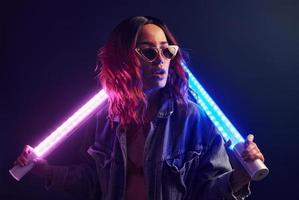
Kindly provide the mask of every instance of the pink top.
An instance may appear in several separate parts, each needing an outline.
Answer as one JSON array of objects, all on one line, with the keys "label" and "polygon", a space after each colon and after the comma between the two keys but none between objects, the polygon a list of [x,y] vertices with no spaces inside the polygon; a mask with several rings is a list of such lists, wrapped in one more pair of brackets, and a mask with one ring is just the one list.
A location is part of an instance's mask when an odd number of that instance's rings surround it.
[{"label": "pink top", "polygon": [[146,200],[145,183],[143,171],[143,156],[144,148],[146,137],[144,133],[144,132],[148,133],[143,128],[139,128],[136,130],[135,128],[134,132],[130,131],[129,130],[129,135],[127,138],[127,164],[128,162],[127,169],[127,178],[126,199],[128,200],[135,199],[142,200]]}]

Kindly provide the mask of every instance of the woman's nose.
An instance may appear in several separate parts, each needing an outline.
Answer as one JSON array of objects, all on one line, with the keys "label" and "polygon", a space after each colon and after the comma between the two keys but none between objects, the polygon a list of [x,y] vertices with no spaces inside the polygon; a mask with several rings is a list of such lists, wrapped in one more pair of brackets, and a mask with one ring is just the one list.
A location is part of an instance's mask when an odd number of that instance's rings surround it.
[{"label": "woman's nose", "polygon": [[154,63],[158,65],[162,65],[164,62],[164,58],[162,54],[161,53],[160,51],[159,54],[158,54],[156,59],[155,59]]}]

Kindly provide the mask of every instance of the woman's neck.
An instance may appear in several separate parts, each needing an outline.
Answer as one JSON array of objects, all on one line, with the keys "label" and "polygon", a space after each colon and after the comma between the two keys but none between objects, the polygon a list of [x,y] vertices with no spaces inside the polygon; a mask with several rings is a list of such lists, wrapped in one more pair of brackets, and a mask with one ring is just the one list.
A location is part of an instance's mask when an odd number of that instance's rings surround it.
[{"label": "woman's neck", "polygon": [[147,106],[146,115],[146,121],[152,121],[156,116],[158,112],[159,106],[160,108],[161,96],[161,89],[157,90],[155,90],[147,91],[145,92],[148,104]]}]

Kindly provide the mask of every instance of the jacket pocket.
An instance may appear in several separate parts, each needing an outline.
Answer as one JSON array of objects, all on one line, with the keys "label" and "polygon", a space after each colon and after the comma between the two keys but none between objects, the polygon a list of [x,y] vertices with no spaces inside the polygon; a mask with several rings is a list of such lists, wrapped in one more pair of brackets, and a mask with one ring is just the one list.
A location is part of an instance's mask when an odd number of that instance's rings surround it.
[{"label": "jacket pocket", "polygon": [[110,163],[111,163],[112,159],[111,152],[107,151],[104,150],[99,148],[95,145],[92,145],[88,150],[89,155],[94,159],[97,166],[97,167],[104,168]]},{"label": "jacket pocket", "polygon": [[166,198],[180,197],[177,199],[184,199],[188,195],[187,192],[193,178],[192,177],[193,172],[197,169],[199,163],[202,156],[202,145],[199,149],[186,151],[175,155],[171,155],[167,157],[164,162],[162,175],[163,177],[163,185],[162,183],[163,191],[163,196]]},{"label": "jacket pocket", "polygon": [[96,164],[96,168],[98,180],[101,190],[102,196],[104,199],[107,193],[108,194],[109,187],[109,183],[111,178],[111,173],[112,157],[110,152],[99,148],[94,145],[88,149],[88,152],[95,161]]},{"label": "jacket pocket", "polygon": [[174,155],[169,155],[165,160],[166,165],[171,168],[174,172],[181,173],[179,174],[184,173],[184,172],[192,167],[192,165],[197,165],[203,153],[203,147],[201,146],[197,146],[199,147],[195,150],[183,151],[185,152],[178,153]]}]

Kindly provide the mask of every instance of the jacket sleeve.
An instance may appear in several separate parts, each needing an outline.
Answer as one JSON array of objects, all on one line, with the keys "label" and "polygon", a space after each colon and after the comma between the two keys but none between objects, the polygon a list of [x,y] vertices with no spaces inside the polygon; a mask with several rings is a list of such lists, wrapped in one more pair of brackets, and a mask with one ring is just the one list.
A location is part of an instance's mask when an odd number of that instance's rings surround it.
[{"label": "jacket sleeve", "polygon": [[225,200],[223,199],[232,200],[230,199],[239,200],[244,199],[250,195],[249,185],[244,186],[241,190],[236,193],[233,193],[230,183],[230,177],[233,170],[230,164],[228,156],[226,150],[224,146],[224,142],[222,138],[219,134],[215,134],[210,144],[207,148],[207,150],[197,171],[197,186],[199,187],[196,195],[198,199],[213,200]]},{"label": "jacket sleeve", "polygon": [[45,186],[47,190],[55,190],[62,191],[75,196],[80,197],[84,199],[94,199],[99,198],[100,194],[100,188],[98,183],[96,170],[94,164],[91,160],[89,163],[83,163],[79,165],[69,166],[49,166],[49,173],[46,178],[46,182]]},{"label": "jacket sleeve", "polygon": [[86,149],[94,142],[94,136],[96,124],[96,117],[90,119],[88,123],[84,125],[83,130],[84,136],[79,147],[79,151],[77,163],[81,163],[82,164],[67,166],[54,166],[52,165],[48,166],[48,172],[46,176],[46,182],[45,186],[47,190],[56,190],[64,192],[83,199],[99,199],[100,193],[100,188],[98,183],[98,179],[96,167],[94,160],[86,153]]}]

